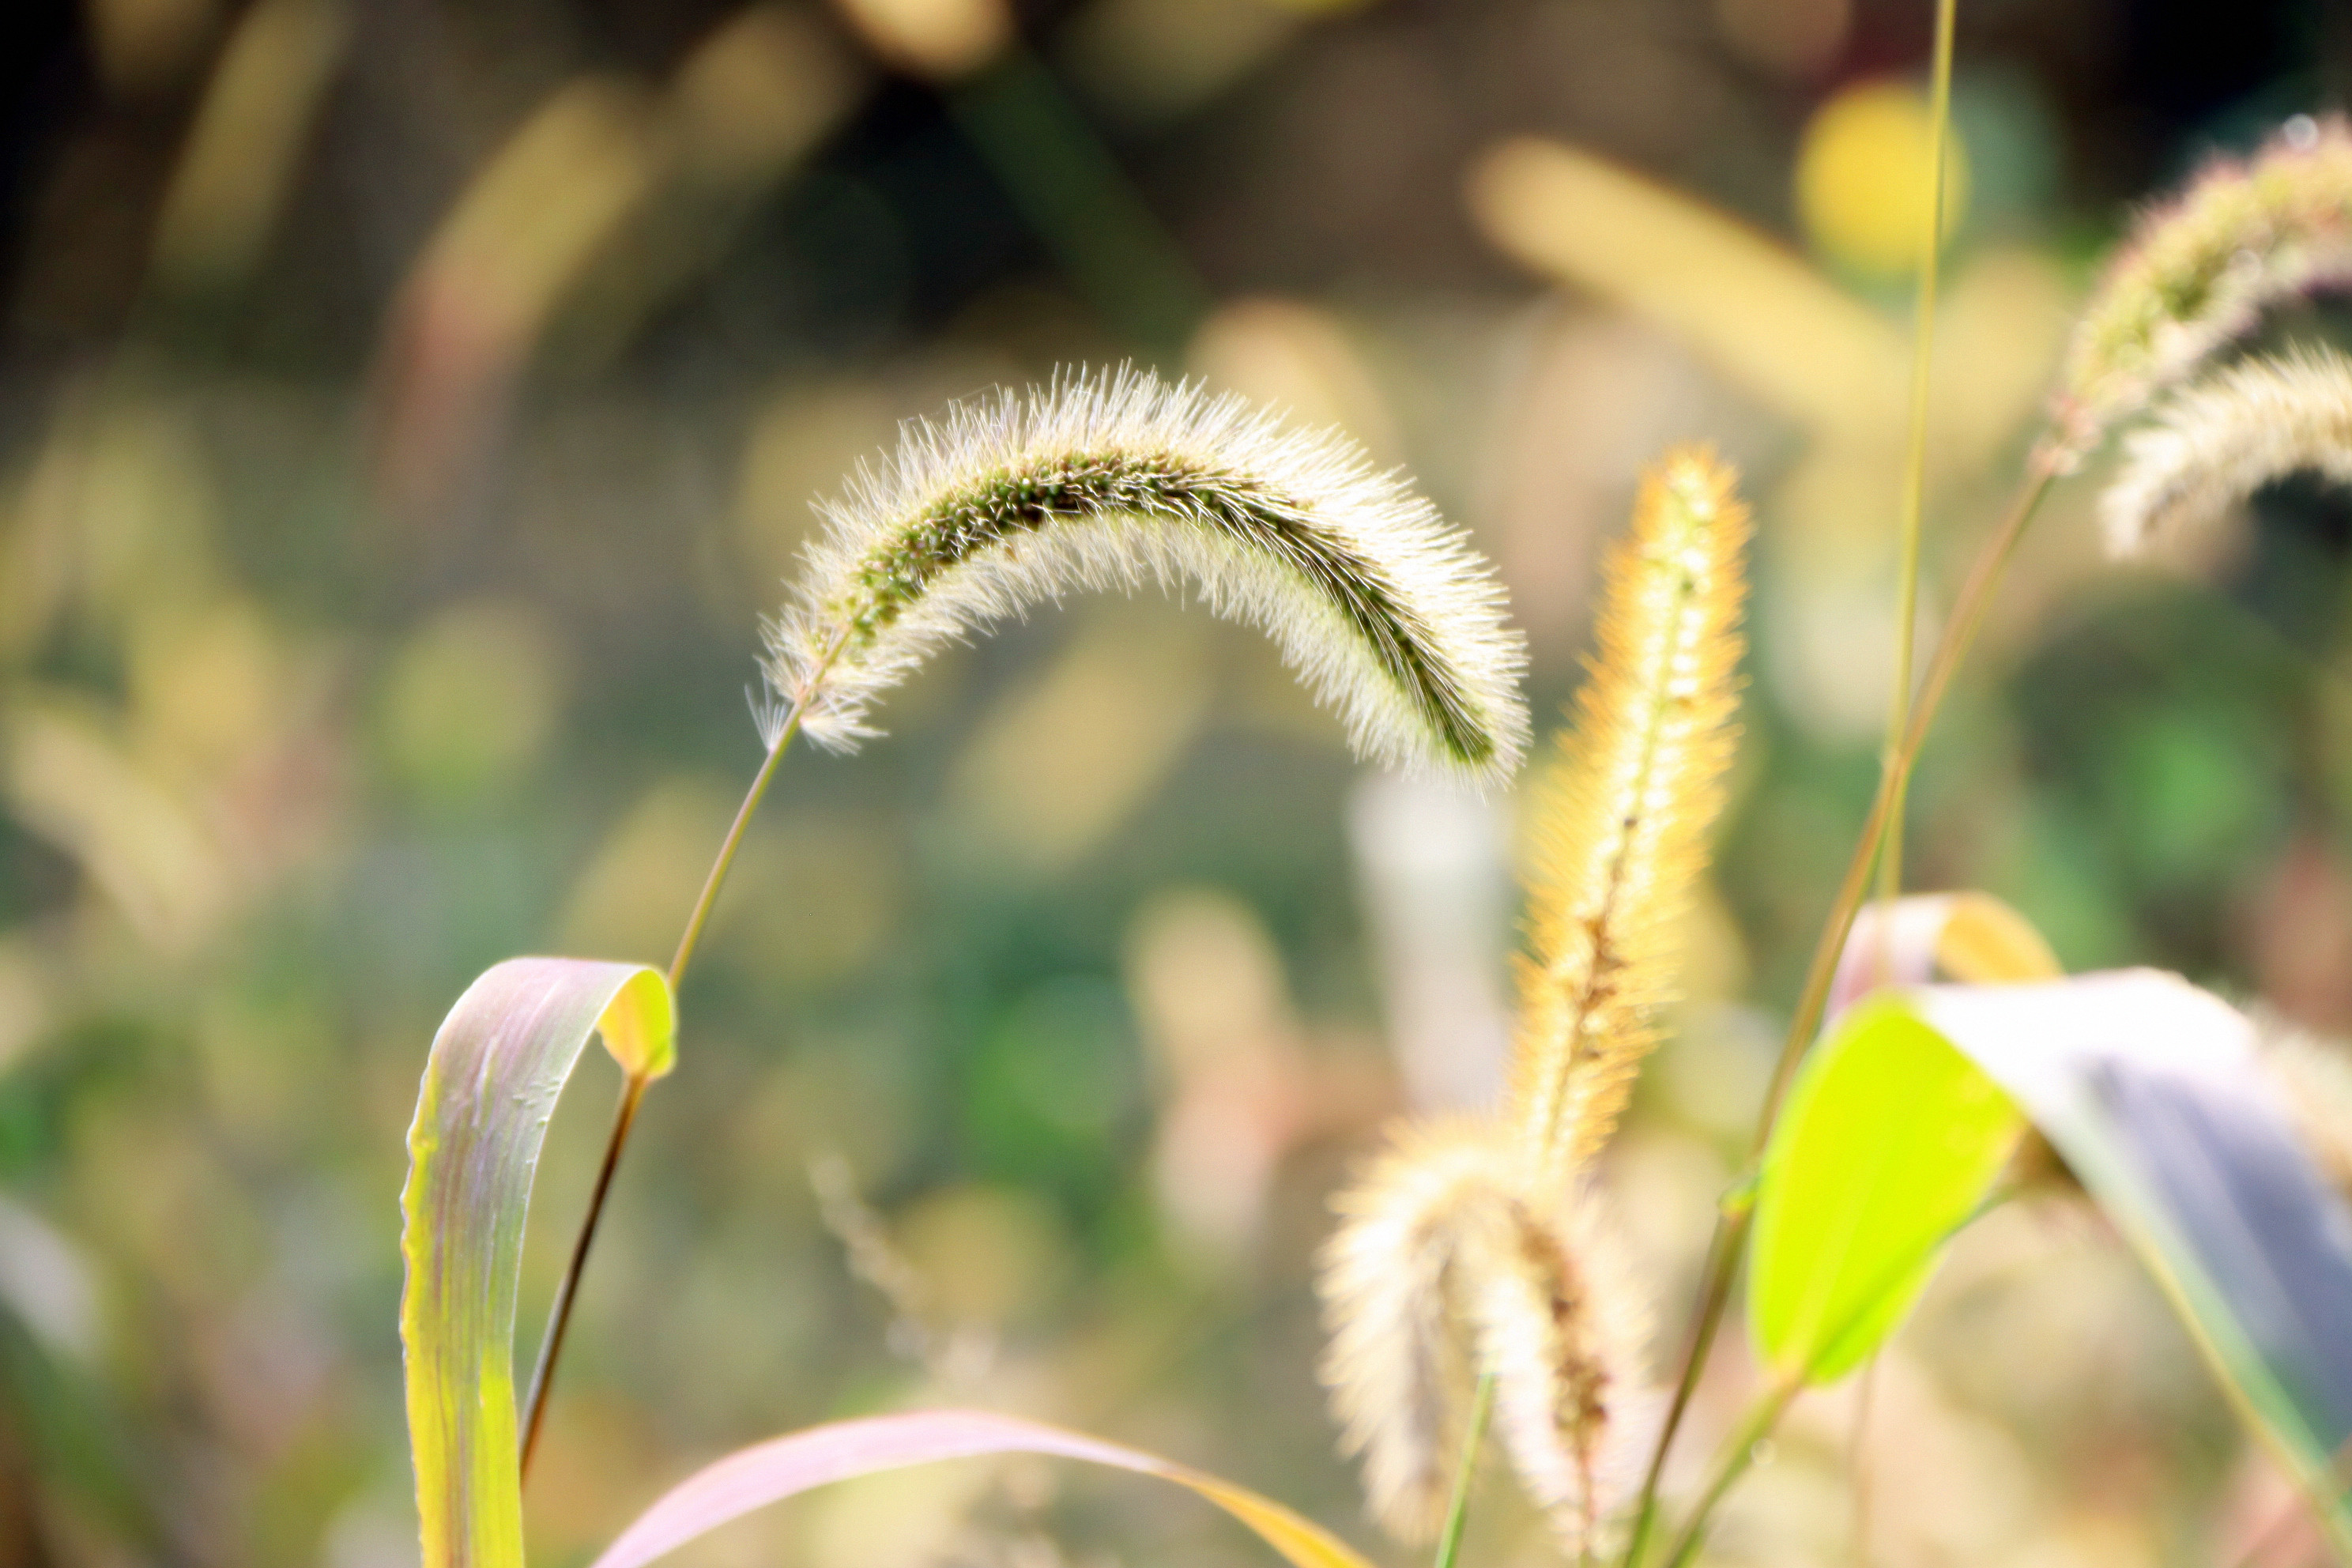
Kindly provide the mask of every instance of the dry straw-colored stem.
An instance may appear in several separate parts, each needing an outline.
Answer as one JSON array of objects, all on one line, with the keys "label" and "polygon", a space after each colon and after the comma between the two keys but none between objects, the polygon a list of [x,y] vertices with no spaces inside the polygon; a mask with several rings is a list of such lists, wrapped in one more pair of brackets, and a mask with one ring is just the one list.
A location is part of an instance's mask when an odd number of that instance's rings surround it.
[{"label": "dry straw-colored stem", "polygon": [[[1924,678],[1900,744],[1891,755],[1814,952],[1751,1142],[1751,1164],[1768,1141],[1798,1063],[1819,1028],[1840,956],[1869,887],[1873,868],[1893,823],[1895,802],[1899,799],[1948,685],[1978,631],[2009,560],[2055,477],[2046,460],[2033,462],[2005,518],[1980,551],[1960,591]],[[1637,1553],[1652,1521],[1663,1467],[1728,1305],[1731,1283],[1753,1211],[1742,1205],[1719,1215],[1708,1251],[1679,1381],[1669,1404],[1635,1507],[1634,1534],[1628,1560]]]},{"label": "dry straw-colored stem", "polygon": [[[1885,744],[1890,752],[1906,727],[1911,699],[1925,504],[1934,328],[1948,189],[1951,80],[1958,0],[1938,0],[1931,74],[1928,202],[1924,215],[1919,272],[1916,289],[1909,405],[1899,529],[1895,638]],[[1890,900],[1900,894],[1903,844],[1899,832],[1891,837],[1880,862],[1880,896]],[[1904,804],[1898,794],[1893,814],[1899,822]]]}]

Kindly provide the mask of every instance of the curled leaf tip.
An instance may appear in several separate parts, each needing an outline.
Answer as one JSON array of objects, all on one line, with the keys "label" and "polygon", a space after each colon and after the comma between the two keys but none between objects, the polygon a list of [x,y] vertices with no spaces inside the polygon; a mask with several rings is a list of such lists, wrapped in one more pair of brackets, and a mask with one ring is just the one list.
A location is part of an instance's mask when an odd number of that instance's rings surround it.
[{"label": "curled leaf tip", "polygon": [[1507,775],[1524,751],[1528,724],[1517,687],[1525,657],[1488,566],[1430,505],[1338,434],[1297,431],[1240,400],[1128,369],[1060,377],[1045,387],[955,404],[938,420],[909,423],[894,455],[858,471],[845,493],[820,507],[826,525],[794,601],[770,630],[768,679],[815,738],[837,746],[855,742],[873,702],[945,640],[1074,589],[1189,584],[1213,611],[1262,626],[1320,699],[1339,710],[1359,752],[1492,782]]}]

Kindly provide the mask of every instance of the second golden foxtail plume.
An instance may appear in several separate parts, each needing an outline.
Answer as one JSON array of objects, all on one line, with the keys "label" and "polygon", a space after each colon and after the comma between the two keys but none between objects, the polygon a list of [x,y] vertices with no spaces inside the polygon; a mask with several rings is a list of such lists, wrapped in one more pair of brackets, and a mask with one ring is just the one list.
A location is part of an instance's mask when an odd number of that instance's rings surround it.
[{"label": "second golden foxtail plume", "polygon": [[1605,1542],[1612,1515],[1630,1494],[1656,1403],[1641,1365],[1647,1311],[1591,1181],[1591,1157],[1610,1134],[1671,988],[1677,930],[1703,867],[1735,737],[1743,554],[1750,526],[1729,469],[1703,448],[1672,451],[1645,478],[1630,535],[1610,555],[1596,659],[1553,771],[1530,893],[1533,954],[1521,964],[1522,1013],[1513,1081],[1501,1114],[1407,1128],[1336,1205],[1343,1222],[1323,1256],[1318,1283],[1332,1339],[1322,1370],[1350,1447],[1362,1451],[1368,1500],[1391,1531],[1412,1540],[1438,1529],[1461,1448],[1476,1444],[1475,1384],[1491,1377],[1495,1426],[1528,1494],[1550,1514],[1564,1549],[1581,1561]]},{"label": "second golden foxtail plume", "polygon": [[1723,803],[1723,779],[1736,740],[1743,549],[1752,529],[1730,469],[1703,447],[1673,450],[1644,477],[1631,532],[1609,556],[1594,664],[1551,774],[1529,891],[1532,954],[1520,963],[1521,1010],[1507,1108],[1535,1183],[1550,1185],[1580,1169],[1606,1139],[1625,1102],[1638,1062],[1655,1039],[1655,1014],[1670,999],[1677,931],[1706,858],[1707,836]]}]

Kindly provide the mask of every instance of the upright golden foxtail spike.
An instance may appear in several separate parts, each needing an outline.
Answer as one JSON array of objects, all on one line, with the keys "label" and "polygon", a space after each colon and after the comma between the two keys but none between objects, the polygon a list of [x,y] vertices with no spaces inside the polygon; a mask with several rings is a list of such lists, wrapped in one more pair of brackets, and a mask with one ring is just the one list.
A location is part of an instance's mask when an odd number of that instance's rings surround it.
[{"label": "upright golden foxtail spike", "polygon": [[1705,859],[1734,740],[1743,549],[1751,530],[1729,469],[1703,448],[1670,452],[1645,478],[1630,536],[1609,557],[1598,657],[1554,772],[1533,899],[1534,957],[1522,965],[1522,1021],[1512,1088],[1502,1116],[1402,1131],[1360,1182],[1335,1201],[1343,1222],[1322,1257],[1318,1285],[1332,1338],[1322,1370],[1351,1449],[1361,1450],[1371,1510],[1391,1531],[1412,1540],[1437,1530],[1479,1373],[1493,1378],[1497,1431],[1528,1494],[1546,1509],[1571,1556],[1590,1555],[1630,1489],[1657,1405],[1640,1363],[1647,1311],[1582,1175],[1619,1115],[1670,986],[1677,928]]},{"label": "upright golden foxtail spike", "polygon": [[1538,1191],[1559,1184],[1585,1164],[1614,1129],[1640,1060],[1655,1040],[1655,1014],[1671,998],[1675,943],[1724,795],[1723,779],[1735,746],[1744,548],[1752,529],[1731,470],[1704,447],[1672,451],[1644,477],[1631,533],[1609,556],[1596,658],[1551,775],[1530,893],[1532,955],[1520,964],[1521,1013],[1507,1109]]}]

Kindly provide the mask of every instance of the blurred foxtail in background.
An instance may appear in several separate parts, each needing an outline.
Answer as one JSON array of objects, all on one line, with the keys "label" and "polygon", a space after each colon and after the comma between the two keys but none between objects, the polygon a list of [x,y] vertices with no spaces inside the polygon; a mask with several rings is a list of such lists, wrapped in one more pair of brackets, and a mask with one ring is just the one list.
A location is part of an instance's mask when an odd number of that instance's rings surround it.
[{"label": "blurred foxtail in background", "polygon": [[1545,790],[1530,891],[1532,958],[1522,961],[1519,1036],[1509,1093],[1499,1116],[1399,1131],[1362,1180],[1334,1202],[1343,1222],[1323,1254],[1319,1288],[1332,1340],[1323,1368],[1349,1448],[1362,1451],[1370,1509],[1396,1534],[1420,1540],[1438,1528],[1456,1453],[1481,1439],[1474,1384],[1487,1378],[1502,1440],[1529,1495],[1548,1511],[1571,1556],[1595,1550],[1609,1513],[1631,1494],[1657,1407],[1641,1363],[1650,1312],[1592,1189],[1594,1159],[1608,1139],[1672,992],[1679,943],[1735,742],[1745,551],[1751,527],[1730,468],[1704,448],[1671,451],[1644,476],[1629,534],[1610,554],[1591,671]]},{"label": "blurred foxtail in background", "polygon": [[1736,744],[1744,553],[1752,526],[1728,467],[1702,448],[1670,452],[1643,479],[1629,537],[1614,548],[1605,569],[1596,658],[1548,779],[1529,893],[1530,954],[1520,962],[1520,1015],[1508,1106],[1535,1187],[1545,1190],[1584,1172],[1616,1124],[1642,1057],[1656,1043],[1656,1015],[1670,1000],[1682,925],[1708,858],[1708,837],[1724,802],[1723,780]]},{"label": "blurred foxtail in background", "polygon": [[2111,262],[2076,322],[2053,403],[2053,426],[2039,459],[2068,470],[2167,389],[2190,380],[2223,349],[2253,328],[2266,310],[2293,297],[2352,279],[2352,122],[2332,116],[2294,118],[2248,160],[2216,160],[2179,196],[2145,213]]},{"label": "blurred foxtail in background", "polygon": [[2339,484],[2352,484],[2352,359],[2324,346],[2241,362],[2182,389],[2163,405],[2151,423],[2126,437],[2124,463],[2101,497],[2101,514],[2110,554],[2134,557],[2210,533],[2259,489],[2294,473],[2318,473]]}]

